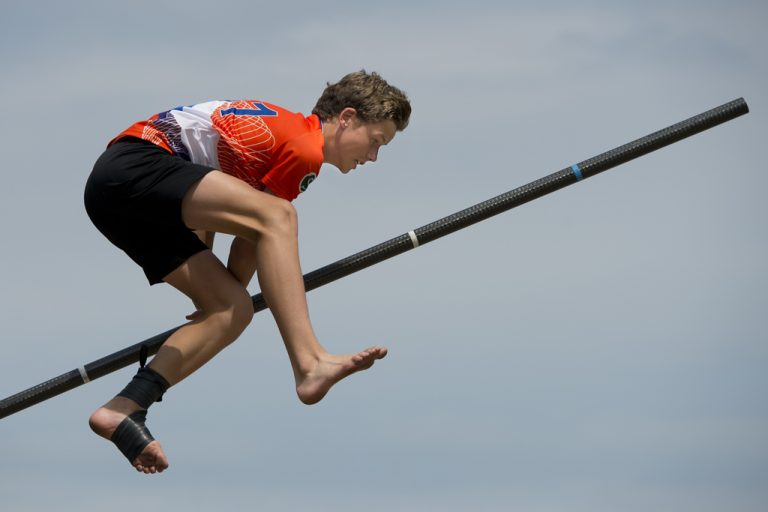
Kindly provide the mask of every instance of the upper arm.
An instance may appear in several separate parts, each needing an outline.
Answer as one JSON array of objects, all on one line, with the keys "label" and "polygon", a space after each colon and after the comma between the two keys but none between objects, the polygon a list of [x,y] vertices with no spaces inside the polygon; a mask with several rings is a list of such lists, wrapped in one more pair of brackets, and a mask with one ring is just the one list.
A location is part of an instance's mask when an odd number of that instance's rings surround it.
[{"label": "upper arm", "polygon": [[263,185],[271,190],[277,196],[287,200],[292,201],[305,190],[308,185],[318,176],[320,168],[323,162],[322,140],[316,140],[322,134],[318,131],[309,133],[290,139],[276,149],[270,169],[260,180]]}]

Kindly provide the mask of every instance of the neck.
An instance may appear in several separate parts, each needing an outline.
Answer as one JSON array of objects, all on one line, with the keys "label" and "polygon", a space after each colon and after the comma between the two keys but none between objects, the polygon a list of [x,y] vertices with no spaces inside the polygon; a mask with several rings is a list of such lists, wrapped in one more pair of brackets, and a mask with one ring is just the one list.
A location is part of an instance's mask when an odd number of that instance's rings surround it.
[{"label": "neck", "polygon": [[323,148],[323,159],[325,163],[337,165],[336,158],[336,138],[338,126],[338,121],[334,120],[329,120],[327,121],[321,121],[321,127],[324,141]]}]

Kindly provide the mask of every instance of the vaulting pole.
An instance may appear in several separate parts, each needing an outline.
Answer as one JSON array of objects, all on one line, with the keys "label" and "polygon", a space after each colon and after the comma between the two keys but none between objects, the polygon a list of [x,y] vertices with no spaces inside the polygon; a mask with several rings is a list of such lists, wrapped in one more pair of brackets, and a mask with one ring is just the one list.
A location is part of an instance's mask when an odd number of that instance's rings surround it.
[{"label": "vaulting pole", "polygon": [[[550,175],[448,216],[304,275],[305,288],[309,291],[481,221],[671,144],[748,113],[748,107],[743,97],[730,102],[614,149],[568,167]],[[180,326],[80,367],[0,401],[0,419],[7,416],[134,363],[156,352],[164,342]],[[267,309],[262,294],[252,296],[254,313]]]}]

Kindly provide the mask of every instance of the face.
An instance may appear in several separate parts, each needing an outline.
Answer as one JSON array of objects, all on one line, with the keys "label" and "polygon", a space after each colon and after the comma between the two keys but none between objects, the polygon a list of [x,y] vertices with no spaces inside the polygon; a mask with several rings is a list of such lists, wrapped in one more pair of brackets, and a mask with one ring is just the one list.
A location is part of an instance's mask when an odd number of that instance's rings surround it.
[{"label": "face", "polygon": [[379,149],[390,142],[396,134],[396,127],[393,121],[389,120],[372,123],[364,123],[357,118],[354,109],[345,109],[337,119],[338,125],[333,139],[335,158],[328,161],[338,167],[341,172],[345,174],[353,170],[359,165],[377,160]]}]

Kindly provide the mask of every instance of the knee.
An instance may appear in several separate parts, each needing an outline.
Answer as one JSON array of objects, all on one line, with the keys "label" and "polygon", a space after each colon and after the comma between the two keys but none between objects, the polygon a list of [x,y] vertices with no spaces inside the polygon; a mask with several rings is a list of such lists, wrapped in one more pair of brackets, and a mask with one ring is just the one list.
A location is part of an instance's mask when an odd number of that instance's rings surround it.
[{"label": "knee", "polygon": [[296,236],[298,229],[298,216],[295,207],[288,201],[283,199],[279,199],[271,206],[269,214],[266,224],[267,231],[279,235],[287,235]]},{"label": "knee", "polygon": [[251,297],[245,288],[243,288],[232,303],[232,324],[238,335],[244,331],[252,321],[254,315],[253,304]]},{"label": "knee", "polygon": [[217,330],[222,334],[223,340],[227,345],[236,340],[249,325],[254,315],[252,300],[246,289],[244,288],[228,295],[225,302],[211,317],[217,322],[218,326]]}]

